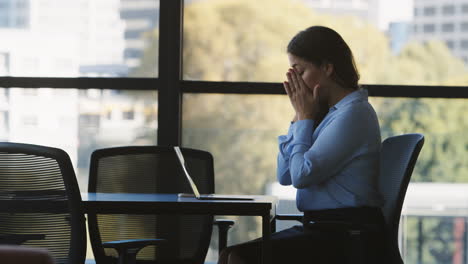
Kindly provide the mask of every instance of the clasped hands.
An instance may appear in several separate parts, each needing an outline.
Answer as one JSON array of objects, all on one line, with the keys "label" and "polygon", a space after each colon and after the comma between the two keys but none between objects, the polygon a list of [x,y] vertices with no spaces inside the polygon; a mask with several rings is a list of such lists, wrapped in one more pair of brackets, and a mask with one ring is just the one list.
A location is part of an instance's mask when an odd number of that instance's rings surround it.
[{"label": "clasped hands", "polygon": [[313,88],[310,88],[304,81],[296,69],[290,68],[286,74],[288,81],[283,82],[284,87],[294,109],[296,114],[294,121],[299,120],[310,119],[314,120],[317,118],[320,111],[319,94],[319,89],[320,85],[316,84]]}]

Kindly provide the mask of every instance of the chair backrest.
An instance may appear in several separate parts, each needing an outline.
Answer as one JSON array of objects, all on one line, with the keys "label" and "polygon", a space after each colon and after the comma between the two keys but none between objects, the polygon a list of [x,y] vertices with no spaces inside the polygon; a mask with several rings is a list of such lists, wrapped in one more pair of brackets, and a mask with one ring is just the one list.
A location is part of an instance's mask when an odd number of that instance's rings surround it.
[{"label": "chair backrest", "polygon": [[[424,136],[420,134],[406,134],[390,137],[384,140],[382,144],[379,184],[380,191],[384,197],[385,201],[383,212],[386,222],[387,233],[391,244],[394,249],[398,250],[398,231],[401,212],[408,185],[418,157],[424,143]],[[400,259],[398,251],[392,254],[397,254]]]},{"label": "chair backrest", "polygon": [[[184,259],[191,259],[196,261],[190,263],[203,263],[209,246],[212,228],[213,216],[153,215],[89,215],[88,220],[91,241],[96,261],[117,257],[117,253],[110,249],[105,249],[101,247],[102,242],[131,239],[140,239],[163,238],[168,240],[167,248],[151,246],[143,248],[137,255],[137,260],[141,262],[148,261],[168,260],[175,263]],[[92,154],[90,164],[89,192],[116,193],[192,193],[173,148],[158,146],[130,146],[95,150]],[[214,193],[214,172],[212,155],[208,152],[185,148],[181,148],[190,174],[195,182],[201,193]]]},{"label": "chair backrest", "polygon": [[49,251],[56,263],[84,263],[86,254],[86,232],[84,216],[81,207],[81,197],[72,164],[67,153],[60,149],[36,145],[0,142],[0,235],[6,235],[12,237],[20,235],[45,235],[44,239],[28,240],[24,243],[25,246],[45,248]]}]

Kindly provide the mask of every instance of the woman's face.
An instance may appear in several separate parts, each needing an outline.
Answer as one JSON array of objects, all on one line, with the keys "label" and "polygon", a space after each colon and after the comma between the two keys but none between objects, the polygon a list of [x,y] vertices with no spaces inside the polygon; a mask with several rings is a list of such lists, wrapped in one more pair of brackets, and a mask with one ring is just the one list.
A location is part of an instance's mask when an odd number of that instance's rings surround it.
[{"label": "woman's face", "polygon": [[292,54],[288,53],[289,60],[291,68],[293,68],[297,71],[304,81],[309,88],[312,89],[318,84],[320,85],[319,90],[320,101],[324,102],[328,95],[326,87],[322,86],[327,86],[326,84],[329,79],[325,67],[319,67],[314,64]]}]

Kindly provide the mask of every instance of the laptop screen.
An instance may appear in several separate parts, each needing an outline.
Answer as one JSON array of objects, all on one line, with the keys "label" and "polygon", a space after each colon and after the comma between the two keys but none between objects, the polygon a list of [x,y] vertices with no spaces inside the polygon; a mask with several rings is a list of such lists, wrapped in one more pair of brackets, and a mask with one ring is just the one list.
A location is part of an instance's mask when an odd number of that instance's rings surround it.
[{"label": "laptop screen", "polygon": [[181,165],[185,175],[194,194],[196,198],[200,199],[200,194],[193,180],[189,174],[185,165],[185,160],[179,147],[180,146],[174,146],[174,151],[175,149],[176,154]]}]

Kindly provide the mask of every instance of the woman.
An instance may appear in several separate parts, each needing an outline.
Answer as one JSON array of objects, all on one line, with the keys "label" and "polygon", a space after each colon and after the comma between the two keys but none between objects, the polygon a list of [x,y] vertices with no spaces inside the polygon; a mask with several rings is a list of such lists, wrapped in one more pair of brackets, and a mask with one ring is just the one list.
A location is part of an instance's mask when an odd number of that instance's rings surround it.
[{"label": "woman", "polygon": [[[381,143],[380,130],[376,113],[367,100],[367,92],[360,89],[358,84],[359,76],[351,50],[339,34],[330,28],[319,26],[314,26],[298,33],[290,42],[287,49],[291,69],[287,71],[284,87],[295,112],[288,134],[279,137],[279,145],[277,177],[281,185],[293,185],[297,190],[296,202],[298,209],[304,213],[304,223],[321,220],[345,221],[372,229],[367,237],[366,252],[373,252],[374,257],[382,257],[384,238],[384,220],[380,208],[383,202],[377,187],[377,178],[379,174],[379,158]],[[272,234],[273,263],[344,263],[344,256],[348,246],[346,233],[334,230],[312,229],[300,225]],[[255,240],[246,243],[226,248],[221,254],[219,263],[261,263],[261,240]]]}]

